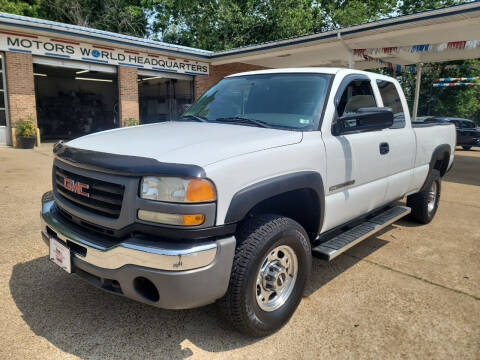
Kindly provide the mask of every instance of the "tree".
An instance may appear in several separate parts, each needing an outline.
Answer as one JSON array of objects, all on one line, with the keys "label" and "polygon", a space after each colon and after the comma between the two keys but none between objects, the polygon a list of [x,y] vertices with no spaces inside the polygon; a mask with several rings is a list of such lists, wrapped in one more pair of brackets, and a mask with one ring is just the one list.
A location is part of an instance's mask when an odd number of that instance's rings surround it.
[{"label": "tree", "polygon": [[404,0],[399,3],[398,10],[399,14],[408,14],[421,11],[449,6],[463,2],[465,1],[453,0]]},{"label": "tree", "polygon": [[120,33],[143,37],[147,34],[147,20],[146,11],[141,0],[106,0],[102,1],[94,0],[40,0],[16,1],[0,0],[0,11],[50,20]]},{"label": "tree", "polygon": [[6,0],[0,0],[0,11],[14,14],[27,16],[34,17],[40,17],[40,10],[42,6],[42,0],[17,1],[13,0],[14,1]]},{"label": "tree", "polygon": [[434,79],[448,77],[474,77],[480,74],[480,60],[464,60],[432,65],[445,65],[449,64],[458,65],[462,65],[462,68],[454,69],[441,69],[425,71],[422,75],[420,98],[423,99],[419,104],[419,114],[438,116],[460,117],[473,119],[480,125],[480,86],[444,87],[433,87]]},{"label": "tree", "polygon": [[352,0],[334,1],[296,0],[146,0],[145,5],[152,11],[152,31],[155,36],[163,41],[212,50],[220,50],[317,32],[339,27],[375,20],[388,15],[396,5],[397,0],[370,0],[366,1]]},{"label": "tree", "polygon": [[92,0],[43,0],[43,9],[53,20],[82,26],[86,26],[98,29],[142,37],[146,36],[147,24],[146,13],[142,5],[142,0],[106,0],[102,1]]},{"label": "tree", "polygon": [[325,9],[325,13],[328,19],[328,23],[327,26],[328,30],[343,27],[360,24],[366,22],[378,20],[387,17],[396,12],[398,4],[398,0],[383,0],[385,1],[369,0],[362,1],[354,0],[342,0],[340,1],[332,0],[321,1],[321,5]]}]

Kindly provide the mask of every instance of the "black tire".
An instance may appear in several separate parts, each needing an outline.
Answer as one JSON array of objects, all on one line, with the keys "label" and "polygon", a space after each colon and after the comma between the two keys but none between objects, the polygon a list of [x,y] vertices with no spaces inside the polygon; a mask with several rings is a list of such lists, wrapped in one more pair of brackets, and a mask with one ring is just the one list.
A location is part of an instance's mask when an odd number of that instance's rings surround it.
[{"label": "black tire", "polygon": [[[249,336],[256,337],[262,337],[273,333],[287,323],[301,301],[306,283],[310,275],[312,258],[310,241],[303,227],[293,220],[282,216],[270,214],[265,214],[249,218],[240,226],[236,236],[238,241],[232,269],[228,291],[219,303],[226,318],[237,330]],[[272,311],[263,311],[257,302],[257,275],[264,262],[265,257],[274,249],[281,245],[285,245],[294,251],[298,261],[297,276],[290,294],[283,305]]]},{"label": "black tire", "polygon": [[[424,190],[420,192],[407,197],[407,206],[411,208],[411,212],[409,216],[409,219],[419,223],[426,224],[432,221],[438,208],[441,190],[441,178],[439,170],[432,170],[429,176],[427,183],[428,184]],[[429,203],[432,199],[431,193],[435,185],[436,186],[433,208],[429,210]]]},{"label": "black tire", "polygon": [[473,147],[471,146],[463,146],[461,147],[465,150],[469,150]]}]

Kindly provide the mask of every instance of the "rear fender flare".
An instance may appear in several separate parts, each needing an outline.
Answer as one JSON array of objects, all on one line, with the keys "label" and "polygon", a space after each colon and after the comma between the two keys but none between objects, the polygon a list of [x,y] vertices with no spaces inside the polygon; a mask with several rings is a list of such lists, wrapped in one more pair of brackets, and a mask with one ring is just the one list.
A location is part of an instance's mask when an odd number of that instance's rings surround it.
[{"label": "rear fender flare", "polygon": [[438,159],[443,157],[443,154],[447,153],[449,157],[451,154],[451,149],[450,145],[446,144],[442,144],[442,145],[437,146],[433,152],[432,155],[429,165],[429,171],[427,175],[426,179],[420,190],[421,191],[425,190],[427,186],[429,186],[430,181],[429,180],[432,174],[432,172],[436,163]]}]

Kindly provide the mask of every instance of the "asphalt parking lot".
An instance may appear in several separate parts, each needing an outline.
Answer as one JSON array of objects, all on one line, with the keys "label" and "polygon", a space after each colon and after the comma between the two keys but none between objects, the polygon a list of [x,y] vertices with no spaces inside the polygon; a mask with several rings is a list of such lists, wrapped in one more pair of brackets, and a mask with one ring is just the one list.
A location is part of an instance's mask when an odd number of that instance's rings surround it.
[{"label": "asphalt parking lot", "polygon": [[389,227],[379,235],[366,240],[328,264],[316,259],[307,293],[291,321],[278,333],[258,341],[246,338],[230,330],[218,314],[215,306],[183,311],[165,311],[106,293],[65,272],[46,259],[47,249],[39,235],[40,195],[51,188],[51,144],[32,150],[0,149],[0,359],[124,358],[128,359],[165,358],[280,358],[381,358],[480,359],[480,147],[473,151],[457,151],[453,170],[444,179],[440,206],[436,218],[428,226],[418,226],[403,220]]}]

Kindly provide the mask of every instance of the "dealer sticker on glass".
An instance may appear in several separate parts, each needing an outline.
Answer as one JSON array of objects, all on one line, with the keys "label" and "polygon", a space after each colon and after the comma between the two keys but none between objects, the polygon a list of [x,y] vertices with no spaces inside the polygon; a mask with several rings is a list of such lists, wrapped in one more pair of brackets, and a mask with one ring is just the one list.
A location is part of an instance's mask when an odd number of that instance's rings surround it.
[{"label": "dealer sticker on glass", "polygon": [[69,273],[71,273],[71,260],[70,249],[54,239],[50,239],[50,252],[49,256],[51,261],[52,261]]}]

